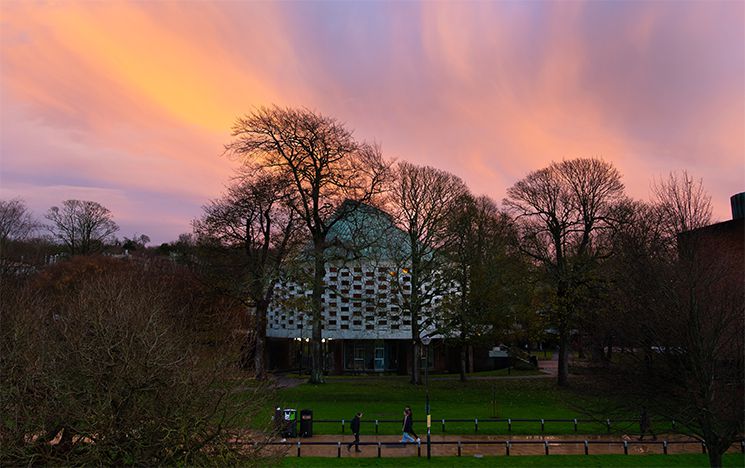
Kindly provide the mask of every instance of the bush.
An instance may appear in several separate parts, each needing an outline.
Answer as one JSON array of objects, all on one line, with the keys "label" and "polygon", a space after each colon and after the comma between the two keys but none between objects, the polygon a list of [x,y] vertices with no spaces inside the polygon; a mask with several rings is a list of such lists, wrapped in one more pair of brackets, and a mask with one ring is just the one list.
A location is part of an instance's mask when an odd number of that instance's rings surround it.
[{"label": "bush", "polygon": [[[219,313],[192,291],[192,302],[174,297],[183,283],[149,265],[138,265],[120,261],[83,259],[78,265],[64,265],[26,284],[3,280],[0,344],[1,389],[0,464],[187,464],[191,465],[259,462],[256,446],[248,447],[235,443],[243,434],[235,420],[248,420],[263,403],[266,392],[262,388],[242,381],[234,370],[237,357],[232,343],[226,339],[206,349],[198,338],[204,331],[199,319],[214,334]],[[231,396],[237,386],[254,394],[249,398],[235,398]]]}]

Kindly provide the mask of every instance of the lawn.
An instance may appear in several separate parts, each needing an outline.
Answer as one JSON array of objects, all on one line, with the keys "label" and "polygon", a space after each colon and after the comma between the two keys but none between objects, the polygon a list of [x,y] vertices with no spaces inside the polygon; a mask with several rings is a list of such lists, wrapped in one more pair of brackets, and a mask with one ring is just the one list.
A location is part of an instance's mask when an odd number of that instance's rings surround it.
[{"label": "lawn", "polygon": [[[492,457],[477,458],[473,457],[436,457],[429,461],[425,458],[361,458],[357,459],[343,458],[339,459],[310,457],[304,458],[284,458],[280,466],[304,468],[319,467],[399,467],[403,466],[440,467],[485,467],[490,466],[511,467],[590,467],[594,468],[637,467],[709,467],[707,455],[697,454],[682,454],[680,455],[593,455],[587,456],[577,455]],[[742,467],[745,462],[745,457],[740,454],[726,454],[723,459],[723,467]]]},{"label": "lawn", "polygon": [[[474,417],[479,419],[478,433],[483,434],[507,434],[507,422],[488,422],[488,418],[537,419],[588,419],[588,415],[578,409],[577,393],[570,389],[557,388],[552,379],[498,380],[473,380],[463,383],[457,380],[431,380],[430,385],[430,397],[433,422],[432,431],[436,434],[442,432],[441,419],[468,419],[468,422],[446,422],[446,432],[450,434],[473,434],[475,428]],[[414,410],[416,431],[424,432],[425,387],[410,385],[405,377],[366,377],[355,379],[329,379],[328,383],[321,385],[302,384],[296,387],[282,389],[277,392],[274,404],[283,407],[313,410],[315,434],[340,434],[341,428],[340,419],[346,419],[345,432],[349,431],[348,422],[358,410],[364,412],[362,431],[371,435],[375,430],[374,420],[381,420],[378,428],[379,434],[399,434],[403,408],[408,405]],[[536,434],[541,432],[540,422],[512,422],[512,434]],[[555,434],[573,434],[573,423],[545,421],[545,432]],[[606,433],[605,424],[586,422],[579,425],[578,434]],[[588,402],[599,407],[605,403],[602,399],[596,398]],[[627,423],[628,431],[635,431],[636,423]],[[267,407],[266,418],[270,418],[270,411]],[[336,420],[336,422],[322,422],[322,420]]]}]

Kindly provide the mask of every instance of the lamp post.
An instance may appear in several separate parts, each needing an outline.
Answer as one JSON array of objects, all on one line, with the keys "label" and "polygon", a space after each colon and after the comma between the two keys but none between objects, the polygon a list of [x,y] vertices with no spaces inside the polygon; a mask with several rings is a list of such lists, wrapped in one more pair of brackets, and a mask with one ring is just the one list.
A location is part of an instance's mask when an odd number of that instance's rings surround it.
[{"label": "lamp post", "polygon": [[303,356],[303,321],[304,317],[302,313],[299,316],[299,321],[298,326],[300,330],[299,345],[300,360],[299,361],[299,371],[298,376],[300,377],[302,376]]},{"label": "lamp post", "polygon": [[425,391],[426,395],[425,406],[427,429],[427,459],[431,460],[431,422],[430,405],[428,381],[428,360],[429,362],[428,346],[432,339],[428,336],[424,336],[420,339],[424,346],[425,358]]}]

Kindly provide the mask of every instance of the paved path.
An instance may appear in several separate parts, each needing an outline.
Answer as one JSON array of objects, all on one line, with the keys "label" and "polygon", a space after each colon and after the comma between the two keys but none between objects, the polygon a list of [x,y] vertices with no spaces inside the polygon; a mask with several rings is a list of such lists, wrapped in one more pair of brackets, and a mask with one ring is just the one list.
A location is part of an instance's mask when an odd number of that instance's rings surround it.
[{"label": "paved path", "polygon": [[[584,454],[584,439],[589,441],[589,454],[624,454],[623,441],[628,441],[628,455],[649,454],[664,454],[661,436],[656,443],[649,441],[639,442],[636,438],[612,436],[575,435],[577,436],[515,436],[508,439],[511,441],[510,456],[529,455],[544,455],[548,444],[549,454]],[[400,444],[400,436],[361,436],[361,442],[373,445],[362,445],[360,454],[347,450],[347,444],[353,440],[352,436],[323,435],[305,439],[291,439],[292,445],[278,448],[286,451],[286,456],[297,456],[297,440],[301,442],[301,456],[337,457],[339,453],[336,443],[341,442],[341,457],[378,457],[378,442],[381,446],[380,456],[385,457],[407,457],[426,456],[426,443],[423,439],[419,448],[416,444]],[[490,441],[498,443],[462,444],[461,455],[470,457],[506,455],[506,436],[482,436],[432,435],[431,442]],[[664,437],[669,441],[668,454],[691,453],[702,453],[701,444],[686,437],[671,435]],[[458,456],[457,444],[449,445],[432,445],[432,456]],[[330,442],[335,444],[329,446],[307,445],[314,442]],[[739,445],[733,445],[729,452],[740,452]],[[683,445],[682,441],[692,441]],[[564,441],[573,443],[559,443]],[[525,444],[529,441],[534,443]]]}]

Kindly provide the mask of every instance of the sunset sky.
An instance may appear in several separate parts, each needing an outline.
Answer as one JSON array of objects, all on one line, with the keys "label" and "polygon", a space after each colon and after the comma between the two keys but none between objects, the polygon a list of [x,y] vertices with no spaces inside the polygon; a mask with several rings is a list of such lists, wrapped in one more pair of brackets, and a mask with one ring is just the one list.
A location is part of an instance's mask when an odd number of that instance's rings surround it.
[{"label": "sunset sky", "polygon": [[621,170],[629,195],[648,200],[651,179],[681,168],[704,181],[719,220],[729,219],[729,196],[745,190],[745,1],[527,2],[125,2],[19,2],[0,1],[0,199],[22,197],[40,219],[50,206],[71,198],[95,200],[110,208],[121,227],[120,237],[144,232],[156,243],[173,240],[189,227],[208,199],[218,197],[237,163],[221,155],[235,117],[263,105],[304,106],[342,120],[361,139],[380,143],[386,156],[439,167],[461,176],[474,192],[502,200],[508,187],[531,171],[563,158],[594,155],[611,161]]}]

